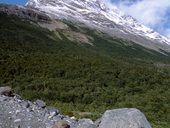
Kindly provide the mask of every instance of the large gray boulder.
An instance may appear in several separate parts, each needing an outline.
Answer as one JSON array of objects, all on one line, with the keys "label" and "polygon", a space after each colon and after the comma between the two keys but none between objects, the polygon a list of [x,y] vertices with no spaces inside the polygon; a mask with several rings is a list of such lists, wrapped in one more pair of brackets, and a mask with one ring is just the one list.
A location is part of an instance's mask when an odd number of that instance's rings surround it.
[{"label": "large gray boulder", "polygon": [[101,121],[99,125],[99,128],[151,128],[151,126],[147,120],[144,114],[137,109],[133,108],[127,109],[129,108],[121,108],[123,109],[119,109],[107,110],[104,114],[101,119]]}]

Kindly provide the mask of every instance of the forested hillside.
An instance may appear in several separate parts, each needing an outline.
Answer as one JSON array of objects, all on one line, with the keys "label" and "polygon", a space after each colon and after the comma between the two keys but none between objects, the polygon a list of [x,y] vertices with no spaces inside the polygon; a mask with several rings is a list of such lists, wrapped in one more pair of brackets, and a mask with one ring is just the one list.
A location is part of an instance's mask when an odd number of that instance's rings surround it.
[{"label": "forested hillside", "polygon": [[[62,112],[71,116],[74,115],[78,116],[80,112],[90,112],[91,117],[96,118],[107,109],[113,108],[130,107],[138,108],[144,112],[151,122],[154,128],[169,128],[170,124],[170,74],[170,57],[157,52],[150,50],[126,40],[116,38],[112,38],[106,35],[87,28],[75,27],[73,24],[62,21],[69,26],[70,30],[83,33],[92,37],[91,43],[94,45],[79,43],[70,40],[64,35],[64,31],[57,30],[54,32],[44,29],[29,21],[17,18],[17,17],[0,13],[0,85],[4,86],[8,85],[15,89],[16,92],[27,99],[33,100],[38,98],[46,101],[50,105],[59,108]],[[56,36],[56,31],[61,36]]]}]

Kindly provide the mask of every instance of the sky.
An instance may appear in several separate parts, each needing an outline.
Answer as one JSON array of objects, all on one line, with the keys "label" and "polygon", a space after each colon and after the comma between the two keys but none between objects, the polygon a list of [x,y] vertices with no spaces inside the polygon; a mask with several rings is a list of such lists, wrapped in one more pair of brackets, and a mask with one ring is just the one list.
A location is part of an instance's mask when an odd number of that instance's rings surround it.
[{"label": "sky", "polygon": [[129,15],[130,15],[135,18],[141,23],[147,26],[164,35],[170,38],[170,0],[107,0],[108,3],[117,5],[120,10],[121,10],[125,13]]},{"label": "sky", "polygon": [[15,4],[24,5],[25,4],[27,0],[0,0],[0,3]]},{"label": "sky", "polygon": [[[103,0],[107,2],[107,4],[112,5],[112,4],[118,6],[124,13],[132,16],[138,20],[141,23],[147,26],[164,35],[170,38],[170,0]],[[25,4],[27,0],[0,0],[0,3],[16,4],[23,5]]]}]

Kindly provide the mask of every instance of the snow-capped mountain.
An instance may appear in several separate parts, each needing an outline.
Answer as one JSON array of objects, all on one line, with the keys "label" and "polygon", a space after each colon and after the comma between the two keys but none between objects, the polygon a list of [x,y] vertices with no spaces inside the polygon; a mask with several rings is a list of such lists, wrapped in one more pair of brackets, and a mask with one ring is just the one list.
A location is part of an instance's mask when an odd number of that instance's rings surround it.
[{"label": "snow-capped mountain", "polygon": [[48,15],[54,19],[66,19],[74,22],[78,22],[83,23],[88,26],[97,28],[112,35],[117,37],[130,39],[144,46],[155,49],[156,48],[153,48],[152,44],[157,46],[156,50],[162,49],[163,50],[169,51],[170,47],[170,40],[149,28],[138,22],[137,20],[130,16],[128,16],[121,12],[117,7],[113,6],[109,6],[101,0],[29,0],[26,5],[26,6],[37,9],[44,12]]}]

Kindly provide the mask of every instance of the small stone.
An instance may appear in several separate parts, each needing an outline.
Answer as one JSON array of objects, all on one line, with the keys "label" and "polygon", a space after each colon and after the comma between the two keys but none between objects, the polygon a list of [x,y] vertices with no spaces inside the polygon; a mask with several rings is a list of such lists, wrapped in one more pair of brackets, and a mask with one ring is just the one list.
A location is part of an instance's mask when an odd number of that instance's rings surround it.
[{"label": "small stone", "polygon": [[51,117],[58,115],[59,114],[59,110],[51,107],[48,107],[47,110],[50,116],[53,116]]},{"label": "small stone", "polygon": [[16,113],[17,114],[21,112],[21,110],[16,110],[15,114]]},{"label": "small stone", "polygon": [[21,122],[21,119],[17,119],[13,121],[16,122],[14,123]]},{"label": "small stone", "polygon": [[101,122],[101,118],[100,118],[98,119],[93,123],[98,127],[99,126]]},{"label": "small stone", "polygon": [[0,87],[0,95],[2,95],[12,97],[13,95],[13,93],[11,87],[7,86],[5,87]]},{"label": "small stone", "polygon": [[44,101],[40,100],[36,100],[35,103],[38,107],[45,108],[46,107],[46,103]]},{"label": "small stone", "polygon": [[73,116],[71,117],[70,118],[70,119],[75,120],[77,119]]},{"label": "small stone", "polygon": [[60,120],[61,121],[57,121],[52,128],[70,128],[70,124],[69,126],[68,123],[66,121]]},{"label": "small stone", "polygon": [[5,97],[0,97],[0,102],[8,100],[8,97],[7,97],[3,96]]},{"label": "small stone", "polygon": [[56,117],[56,113],[54,112],[52,113],[50,113],[48,118],[50,119],[54,117],[55,115]]},{"label": "small stone", "polygon": [[90,119],[81,119],[78,121],[78,125],[79,124],[77,128],[97,128],[93,121]]},{"label": "small stone", "polygon": [[29,108],[30,106],[30,104],[28,102],[24,101],[23,103],[22,101],[22,106],[26,108]]}]

